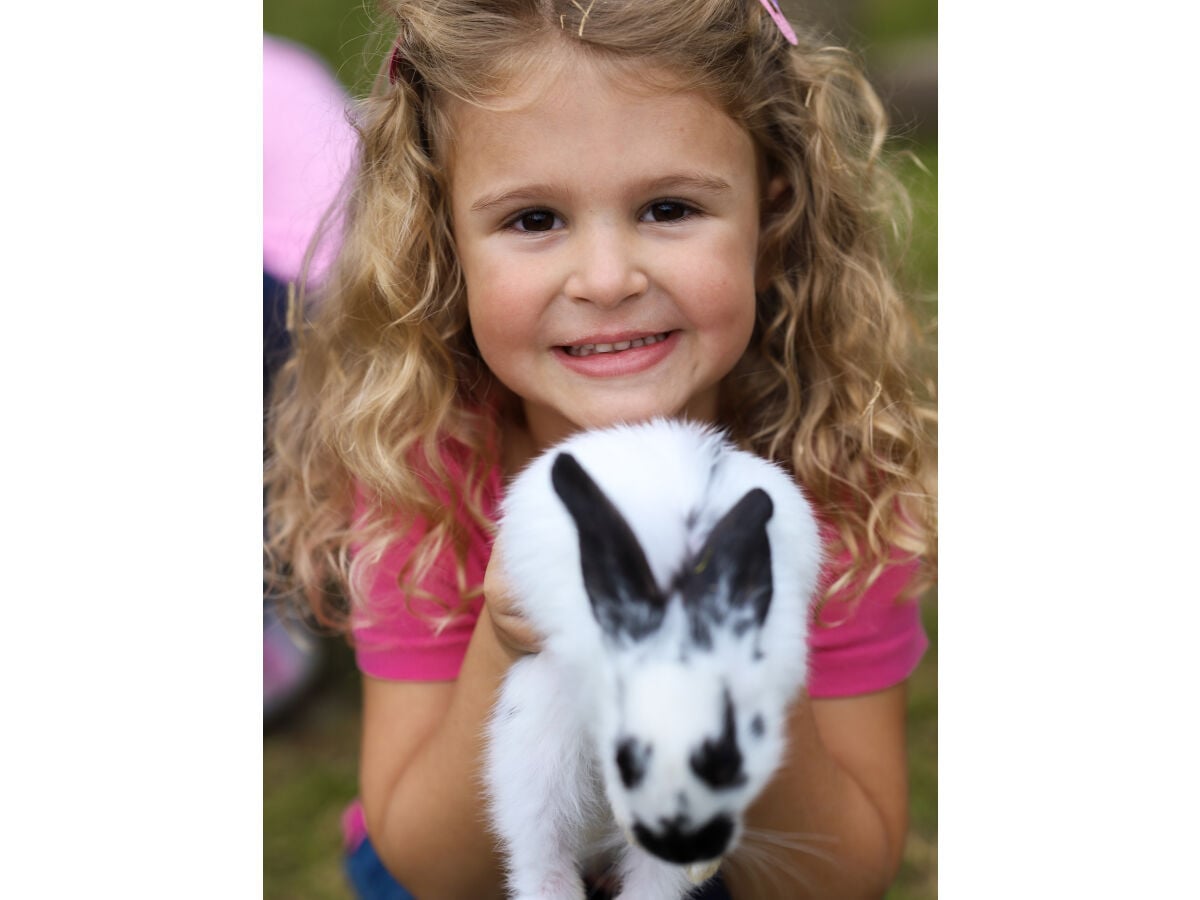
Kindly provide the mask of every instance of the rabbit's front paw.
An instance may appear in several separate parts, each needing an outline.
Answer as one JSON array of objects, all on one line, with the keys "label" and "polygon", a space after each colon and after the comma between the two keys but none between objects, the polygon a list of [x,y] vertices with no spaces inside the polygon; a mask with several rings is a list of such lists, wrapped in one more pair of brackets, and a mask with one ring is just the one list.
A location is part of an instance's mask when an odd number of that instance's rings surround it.
[{"label": "rabbit's front paw", "polygon": [[[548,873],[536,879],[521,879],[521,883],[511,894],[512,900],[587,900],[582,880],[575,871],[569,873]],[[530,880],[536,883],[530,884]]]},{"label": "rabbit's front paw", "polygon": [[627,850],[623,865],[622,889],[615,900],[680,900],[688,895],[697,882],[690,881],[682,867],[671,865],[635,847],[631,847]]}]

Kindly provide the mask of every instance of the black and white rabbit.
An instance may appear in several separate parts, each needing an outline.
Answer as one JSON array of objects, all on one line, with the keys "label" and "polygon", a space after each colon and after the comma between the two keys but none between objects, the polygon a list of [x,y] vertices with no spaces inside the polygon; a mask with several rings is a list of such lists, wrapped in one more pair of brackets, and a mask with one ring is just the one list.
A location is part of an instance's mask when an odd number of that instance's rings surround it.
[{"label": "black and white rabbit", "polygon": [[581,871],[613,860],[625,900],[677,900],[710,875],[740,839],[744,812],[770,779],[784,755],[786,710],[806,679],[808,611],[822,560],[817,525],[806,498],[785,471],[731,445],[710,428],[663,420],[579,433],[538,458],[511,484],[504,503],[500,539],[506,576],[523,612],[544,639],[543,650],[512,665],[488,726],[485,778],[492,824],[505,853],[510,894],[520,900],[584,900]]}]

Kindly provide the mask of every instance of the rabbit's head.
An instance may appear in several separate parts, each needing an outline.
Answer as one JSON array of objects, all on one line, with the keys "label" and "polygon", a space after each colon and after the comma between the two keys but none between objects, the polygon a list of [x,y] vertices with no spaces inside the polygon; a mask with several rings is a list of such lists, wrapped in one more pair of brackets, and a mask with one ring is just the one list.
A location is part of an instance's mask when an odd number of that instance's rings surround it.
[{"label": "rabbit's head", "polygon": [[[768,525],[776,510],[770,494],[758,486],[747,489],[696,542],[699,549],[643,547],[627,520],[573,456],[563,452],[554,461],[550,480],[578,530],[583,584],[602,635],[605,706],[595,725],[608,799],[618,824],[643,848],[666,861],[681,865],[714,860],[731,850],[740,836],[744,812],[772,776],[784,752],[787,708],[803,676],[803,627],[771,619],[775,589]],[[768,628],[799,637],[792,660],[782,660],[779,640]],[[798,602],[785,605],[784,614],[803,621],[805,605]],[[675,560],[664,566],[661,553],[675,553]],[[658,555],[652,568],[646,552]]]}]

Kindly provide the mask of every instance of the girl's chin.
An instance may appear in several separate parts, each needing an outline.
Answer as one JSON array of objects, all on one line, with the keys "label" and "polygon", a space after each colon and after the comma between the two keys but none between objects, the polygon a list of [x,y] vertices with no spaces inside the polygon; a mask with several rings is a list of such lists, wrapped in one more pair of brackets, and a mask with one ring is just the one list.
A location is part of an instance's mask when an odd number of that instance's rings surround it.
[{"label": "girl's chin", "polygon": [[716,402],[699,403],[691,402],[675,406],[665,405],[660,402],[641,404],[623,402],[611,408],[600,406],[584,409],[574,409],[569,414],[559,411],[540,415],[527,407],[527,421],[531,432],[537,444],[543,449],[579,431],[609,427],[621,424],[635,424],[657,418],[680,419],[702,422],[715,422]]}]

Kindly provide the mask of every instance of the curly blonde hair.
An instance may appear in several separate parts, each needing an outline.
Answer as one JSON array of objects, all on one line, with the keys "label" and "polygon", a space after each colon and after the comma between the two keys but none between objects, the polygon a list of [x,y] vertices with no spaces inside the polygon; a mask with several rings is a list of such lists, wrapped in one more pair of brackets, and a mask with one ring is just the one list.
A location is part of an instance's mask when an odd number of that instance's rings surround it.
[{"label": "curly blonde hair", "polygon": [[[762,257],[771,285],[758,296],[756,329],[744,357],[722,384],[720,423],[737,442],[791,470],[834,529],[852,565],[826,592],[865,589],[896,556],[924,560],[914,593],[931,580],[937,558],[931,401],[919,397],[913,355],[919,338],[894,277],[894,235],[903,233],[907,212],[904,192],[884,164],[885,111],[851,55],[804,34],[792,48],[756,0],[592,0],[385,0],[384,9],[398,25],[397,41],[354,121],[361,140],[355,178],[347,191],[345,241],[328,281],[295,330],[296,352],[278,378],[268,421],[270,454],[266,466],[269,562],[276,582],[296,586],[318,624],[344,630],[351,597],[360,596],[364,578],[403,523],[422,522],[428,528],[401,576],[413,585],[447,546],[455,552],[464,602],[480,590],[461,576],[472,529],[489,528],[483,494],[488,473],[499,463],[498,408],[505,396],[482,362],[469,329],[464,283],[452,242],[445,157],[452,145],[445,98],[481,103],[501,96],[550,42],[563,42],[608,64],[668,72],[678,87],[702,91],[749,131],[761,152],[768,178],[782,177],[789,189],[764,209]],[[462,471],[447,470],[447,449]]]}]

